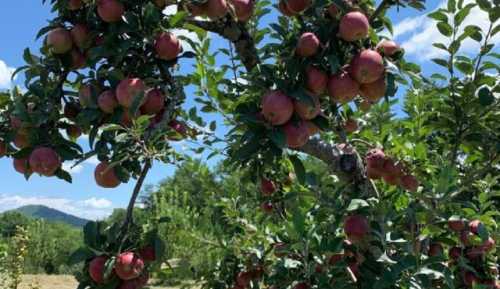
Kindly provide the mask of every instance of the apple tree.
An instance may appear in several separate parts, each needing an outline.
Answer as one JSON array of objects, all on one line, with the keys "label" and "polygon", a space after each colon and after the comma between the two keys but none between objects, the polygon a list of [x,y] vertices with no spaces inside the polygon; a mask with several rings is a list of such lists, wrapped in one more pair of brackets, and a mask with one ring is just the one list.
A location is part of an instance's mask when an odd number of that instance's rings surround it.
[{"label": "apple tree", "polygon": [[[498,59],[492,40],[498,31],[499,4],[488,0],[450,1],[429,16],[437,21],[437,30],[451,41],[434,45],[448,56],[433,60],[449,74],[422,75],[418,66],[404,60],[404,52],[395,42],[383,36],[393,31],[391,21],[385,14],[390,9],[424,9],[422,1],[384,0],[377,3],[370,0],[283,0],[278,2],[242,0],[172,1],[168,0],[47,0],[56,16],[36,35],[45,39],[39,53],[24,50],[26,65],[16,70],[25,74],[24,88],[0,94],[0,156],[12,157],[14,169],[28,178],[34,173],[71,182],[71,176],[62,167],[63,162],[80,162],[95,156],[101,161],[95,170],[95,183],[104,188],[113,188],[134,178],[136,182],[123,223],[107,224],[92,221],[84,229],[86,246],[73,254],[72,261],[86,263],[77,278],[81,288],[143,288],[152,272],[160,267],[165,246],[154,226],[139,226],[134,223],[134,205],[146,177],[155,161],[174,164],[184,157],[173,144],[180,140],[199,141],[198,151],[213,150],[210,156],[225,153],[227,167],[248,170],[248,178],[259,184],[263,210],[272,222],[242,246],[237,238],[229,242],[230,249],[206,281],[207,288],[448,288],[498,288],[494,237],[498,230],[495,219],[498,215],[498,146]],[[302,164],[305,154],[326,163],[333,184],[320,186],[320,177]],[[462,26],[472,8],[486,12],[491,27],[486,31],[475,25]],[[408,90],[402,119],[391,115],[398,84]],[[214,134],[218,123],[203,120],[211,112],[222,119],[229,130],[223,140]],[[481,51],[475,56],[460,53],[460,45],[469,38],[481,44]],[[81,134],[88,135],[88,146],[76,141]],[[214,148],[220,141],[227,145],[222,152]],[[196,89],[192,95],[185,93],[188,87]],[[180,31],[197,35],[190,38]],[[167,220],[160,217],[153,224]]]}]

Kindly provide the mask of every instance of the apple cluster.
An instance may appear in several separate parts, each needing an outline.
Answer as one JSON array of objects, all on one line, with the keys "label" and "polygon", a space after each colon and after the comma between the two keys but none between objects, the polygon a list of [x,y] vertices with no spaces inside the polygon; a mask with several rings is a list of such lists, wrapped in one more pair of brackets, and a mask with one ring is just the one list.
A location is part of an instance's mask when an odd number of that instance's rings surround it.
[{"label": "apple cluster", "polygon": [[[10,114],[9,132],[0,141],[0,157],[7,155],[15,157],[13,165],[16,171],[28,177],[33,173],[48,177],[60,174],[63,161],[76,158],[62,152],[60,142],[74,141],[83,134],[107,125],[119,125],[125,129],[131,128],[134,121],[143,116],[149,119],[149,131],[162,121],[169,101],[168,96],[169,91],[166,86],[150,79],[139,71],[123,71],[119,79],[108,79],[102,76],[101,68],[112,66],[111,61],[101,54],[96,60],[95,51],[105,49],[110,28],[123,24],[128,8],[128,4],[119,0],[101,0],[94,2],[83,0],[69,0],[59,8],[60,17],[46,29],[45,46],[41,49],[47,58],[38,58],[45,63],[63,63],[63,69],[60,71],[47,67],[47,74],[53,69],[52,74],[60,73],[60,97],[51,104],[33,96],[24,96],[19,98],[23,110],[15,109]],[[152,39],[142,39],[149,42],[144,49],[160,62],[169,63],[176,60],[182,51],[181,41],[171,32],[155,30]],[[95,179],[97,184],[105,188],[113,188],[122,183],[109,157],[100,157],[101,163],[95,168]],[[165,140],[178,140],[186,137],[188,128],[184,122],[173,119],[170,112],[168,123],[171,132]],[[64,82],[72,71],[78,77],[75,87],[77,92],[66,92]],[[54,141],[63,137],[58,134],[60,130],[66,130],[67,140]],[[82,69],[90,70],[89,77],[83,77]],[[30,114],[43,119],[35,122]],[[166,1],[154,1],[159,6]],[[121,41],[119,37],[113,37],[113,41]],[[96,64],[102,66],[96,69]],[[42,118],[43,113],[48,116]]]},{"label": "apple cluster", "polygon": [[[496,267],[486,268],[484,260],[487,254],[495,250],[496,242],[490,235],[484,240],[480,237],[481,231],[486,231],[484,224],[479,220],[473,220],[469,222],[461,218],[453,217],[448,220],[448,228],[457,235],[460,245],[451,247],[448,252],[448,256],[450,260],[450,266],[456,269],[458,279],[462,280],[463,284],[470,288],[479,285],[494,289],[500,288],[500,282],[495,280],[498,276],[498,270]],[[430,244],[428,256],[438,256],[444,254],[443,244],[436,242]],[[469,267],[462,267],[459,258],[465,258]]]},{"label": "apple cluster", "polygon": [[[336,72],[330,75],[321,69],[320,65],[310,63],[304,71],[305,86],[303,90],[307,91],[308,99],[296,99],[286,94],[283,90],[277,89],[264,93],[261,100],[261,113],[264,119],[272,126],[280,126],[286,137],[286,143],[289,148],[298,148],[303,146],[313,134],[318,133],[319,129],[312,120],[322,114],[320,97],[325,93],[329,95],[331,103],[340,104],[346,104],[361,96],[360,105],[361,109],[365,110],[385,96],[387,88],[384,57],[393,57],[399,50],[398,45],[392,41],[383,40],[374,48],[358,48],[348,63],[344,65]],[[333,4],[327,8],[333,25],[338,25],[337,39],[346,43],[355,44],[366,39],[369,35],[370,27],[368,17],[360,11],[351,11],[341,15],[340,10]],[[321,53],[324,45],[317,35],[312,32],[304,32],[299,36],[295,49],[295,57],[306,59],[312,58]],[[292,17],[299,15],[310,7],[311,2],[306,0],[289,0],[280,2],[278,7],[285,16]],[[354,132],[359,128],[355,119],[347,119],[343,125],[346,132]]]},{"label": "apple cluster", "polygon": [[[111,258],[107,256],[97,256],[90,261],[88,265],[88,273],[91,279],[98,285],[108,284],[116,278],[120,280],[118,289],[139,289],[145,287],[149,280],[149,273],[146,267],[150,263],[156,260],[155,252],[153,247],[148,246],[142,249],[138,252],[124,252],[115,257]],[[114,262],[113,268],[110,274],[106,274],[106,268],[110,262]]]},{"label": "apple cluster", "polygon": [[366,167],[366,174],[369,179],[383,179],[384,182],[390,185],[399,186],[408,191],[413,192],[417,191],[419,183],[415,176],[408,173],[406,168],[402,162],[397,162],[385,154],[383,150],[376,148],[368,151],[365,157]]},{"label": "apple cluster", "polygon": [[213,20],[216,20],[222,18],[227,15],[231,11],[233,11],[235,16],[238,21],[242,22],[246,22],[250,19],[253,14],[255,4],[254,0],[207,0],[207,1],[198,3],[196,2],[190,2],[187,6],[188,9],[193,16],[204,16],[208,17]]}]

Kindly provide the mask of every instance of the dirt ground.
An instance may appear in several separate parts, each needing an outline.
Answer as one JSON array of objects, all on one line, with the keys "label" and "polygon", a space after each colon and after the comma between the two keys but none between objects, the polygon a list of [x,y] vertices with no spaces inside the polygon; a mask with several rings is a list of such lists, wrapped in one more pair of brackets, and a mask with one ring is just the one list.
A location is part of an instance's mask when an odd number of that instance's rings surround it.
[{"label": "dirt ground", "polygon": [[[40,289],[77,289],[77,283],[73,276],[65,275],[25,275],[19,289],[30,289],[30,284],[34,284],[38,283],[40,285]],[[154,287],[153,285],[152,289],[178,289],[174,287]]]}]

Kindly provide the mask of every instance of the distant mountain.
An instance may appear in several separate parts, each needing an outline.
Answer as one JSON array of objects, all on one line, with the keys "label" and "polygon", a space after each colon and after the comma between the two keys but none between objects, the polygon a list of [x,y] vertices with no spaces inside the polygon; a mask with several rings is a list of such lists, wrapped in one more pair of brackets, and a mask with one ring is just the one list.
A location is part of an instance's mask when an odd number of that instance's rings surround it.
[{"label": "distant mountain", "polygon": [[50,222],[60,222],[68,224],[77,227],[83,227],[89,220],[77,217],[42,205],[27,205],[13,210],[21,213],[29,217],[40,219],[43,219]]}]

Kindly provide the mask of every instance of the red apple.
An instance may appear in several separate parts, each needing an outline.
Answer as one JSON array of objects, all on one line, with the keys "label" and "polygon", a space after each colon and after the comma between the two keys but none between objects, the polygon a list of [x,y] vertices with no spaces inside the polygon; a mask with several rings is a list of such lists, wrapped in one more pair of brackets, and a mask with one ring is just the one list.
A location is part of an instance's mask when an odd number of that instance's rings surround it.
[{"label": "red apple", "polygon": [[120,21],[125,11],[125,7],[124,6],[120,1],[116,0],[98,0],[97,5],[97,11],[100,18],[105,22],[111,23]]},{"label": "red apple", "polygon": [[311,121],[304,121],[307,127],[309,136],[313,136],[320,132],[320,129]]},{"label": "red apple", "polygon": [[32,170],[29,166],[29,161],[27,157],[25,158],[20,158],[18,159],[14,158],[13,163],[13,165],[16,171],[21,174],[26,175],[30,175],[32,174]]},{"label": "red apple", "polygon": [[331,266],[335,266],[336,264],[344,259],[344,254],[340,253],[336,253],[338,254],[333,254],[329,259],[328,264]]},{"label": "red apple", "polygon": [[68,3],[68,9],[71,11],[75,11],[81,9],[83,6],[82,0],[69,0]]},{"label": "red apple", "polygon": [[70,102],[66,104],[64,108],[64,116],[70,120],[72,120],[74,121],[80,112],[81,110],[81,105],[75,102]]},{"label": "red apple", "polygon": [[307,86],[308,90],[315,94],[320,94],[324,92],[326,90],[328,82],[328,75],[324,72],[320,70],[313,66],[308,66],[307,71],[306,69]]},{"label": "red apple", "polygon": [[314,33],[308,32],[301,34],[297,44],[296,51],[297,55],[301,56],[302,57],[309,57],[315,55],[320,47],[320,41]]},{"label": "red apple", "polygon": [[0,141],[0,158],[6,155],[7,151],[7,146],[5,142],[1,140]]},{"label": "red apple", "polygon": [[73,45],[72,39],[71,37],[71,33],[64,28],[54,28],[48,33],[46,41],[47,45],[51,48],[52,52],[56,54],[62,54],[66,53],[70,51]]},{"label": "red apple", "polygon": [[264,213],[268,214],[272,214],[274,209],[273,203],[269,201],[264,201],[266,202],[261,203],[261,208]]},{"label": "red apple", "polygon": [[168,138],[171,140],[180,140],[186,137],[187,135],[187,131],[188,129],[185,123],[175,120],[173,120],[168,123],[169,127],[173,129],[178,135],[179,136],[174,136]]},{"label": "red apple", "polygon": [[278,5],[278,8],[281,13],[286,16],[291,17],[297,14],[289,9],[287,4],[285,0],[281,0]]},{"label": "red apple", "polygon": [[79,90],[79,101],[81,106],[83,107],[87,107],[91,106],[94,102],[93,96],[94,88],[92,85],[88,84],[85,84],[81,86]]},{"label": "red apple", "polygon": [[96,168],[94,174],[95,180],[98,185],[104,188],[114,188],[118,186],[121,182],[118,178],[115,173],[114,168],[110,168],[108,163],[106,162],[101,162]]},{"label": "red apple", "polygon": [[302,283],[298,283],[292,288],[295,289],[310,289],[310,288],[309,284],[308,284],[304,282],[300,282]]},{"label": "red apple", "polygon": [[371,149],[371,150],[367,152],[365,159],[368,167],[370,167],[382,170],[386,159],[386,156],[384,152],[380,149]]},{"label": "red apple", "polygon": [[402,183],[402,178],[398,175],[391,175],[383,174],[382,177],[384,181],[385,182],[390,185],[397,186],[401,185]]},{"label": "red apple", "polygon": [[355,243],[363,240],[370,230],[370,227],[368,221],[365,216],[359,215],[351,215],[344,220],[344,231],[347,236],[351,242]]},{"label": "red apple", "polygon": [[310,98],[309,101],[295,100],[294,103],[294,109],[297,114],[301,119],[306,120],[310,120],[315,118],[319,115],[321,111],[320,102],[319,100],[316,96],[309,94]]},{"label": "red apple", "polygon": [[226,0],[208,0],[207,4],[206,13],[208,17],[214,20],[224,17],[227,14],[228,8]]},{"label": "red apple", "polygon": [[352,133],[358,130],[358,124],[356,120],[351,118],[348,118],[344,124],[344,130],[348,133]]},{"label": "red apple", "polygon": [[98,284],[102,284],[104,281],[104,279],[105,265],[108,260],[108,257],[102,256],[97,256],[99,257],[95,257],[89,264],[89,268],[88,271],[90,276],[92,280]]},{"label": "red apple", "polygon": [[459,247],[453,247],[449,250],[448,254],[451,259],[456,260],[462,255],[462,249]]},{"label": "red apple", "polygon": [[448,226],[452,231],[459,232],[465,230],[466,225],[464,220],[458,219],[451,219],[449,220],[448,221]]},{"label": "red apple", "polygon": [[19,118],[15,116],[11,115],[10,118],[10,124],[12,128],[12,129],[16,130],[21,128],[25,126],[20,118]]},{"label": "red apple", "polygon": [[389,40],[383,40],[376,46],[376,50],[380,53],[385,56],[392,56],[397,53],[400,49],[399,45],[394,42],[395,41]]},{"label": "red apple", "polygon": [[167,32],[162,32],[156,37],[154,45],[157,54],[159,58],[166,60],[171,60],[176,59],[181,52],[182,51],[182,47],[181,43],[174,34]]},{"label": "red apple", "polygon": [[237,275],[236,280],[236,284],[241,287],[243,288],[247,288],[250,284],[252,278],[251,273],[244,271],[246,272],[239,272]]},{"label": "red apple", "polygon": [[309,129],[306,123],[303,121],[294,122],[290,121],[282,127],[286,137],[287,146],[290,148],[297,148],[301,147],[306,144],[309,138]]},{"label": "red apple", "polygon": [[142,106],[141,107],[141,111],[143,114],[150,115],[154,115],[163,110],[163,109],[165,105],[165,97],[161,90],[157,89],[151,89],[146,93],[145,100]]},{"label": "red apple", "polygon": [[112,90],[106,90],[99,95],[98,100],[98,105],[101,110],[106,113],[111,114],[115,111],[114,110],[118,107],[118,101],[117,103],[115,92]]},{"label": "red apple", "polygon": [[73,70],[77,70],[85,67],[86,65],[87,60],[86,56],[76,49],[72,49],[71,54],[71,62],[72,60],[71,69]]},{"label": "red apple", "polygon": [[143,97],[145,90],[145,86],[142,80],[138,78],[128,78],[121,80],[116,89],[116,96],[119,104],[126,108],[130,108],[134,102],[137,97]]},{"label": "red apple", "polygon": [[478,279],[473,272],[469,271],[468,271],[464,273],[463,280],[465,285],[469,287],[472,287],[474,283],[478,283],[479,280]]},{"label": "red apple", "polygon": [[15,136],[13,142],[14,144],[17,148],[22,149],[29,147],[31,145],[27,132],[23,131],[19,131]]},{"label": "red apple", "polygon": [[495,241],[492,237],[488,237],[488,239],[481,244],[480,247],[484,252],[488,252],[495,248]]},{"label": "red apple", "polygon": [[476,219],[476,220],[471,221],[469,224],[469,229],[472,233],[477,234],[478,234],[479,230],[479,228],[482,224],[481,221]]},{"label": "red apple", "polygon": [[350,76],[347,72],[341,72],[341,73],[333,75],[329,78],[328,87],[328,92],[332,100],[332,101],[344,104],[353,100],[359,93],[359,86]]},{"label": "red apple", "polygon": [[411,192],[416,192],[418,188],[419,184],[418,180],[412,175],[406,175],[402,177],[401,178],[401,185],[403,188],[404,189]]},{"label": "red apple", "polygon": [[367,49],[362,51],[357,55],[353,59],[351,63],[350,68],[351,75],[358,83],[362,84],[371,83],[376,81],[381,78],[384,72],[384,64],[382,56],[374,50]]},{"label": "red apple", "polygon": [[249,20],[253,14],[254,4],[254,0],[230,0],[233,5],[237,19],[242,22],[245,22]]},{"label": "red apple", "polygon": [[341,18],[339,26],[339,35],[342,39],[346,41],[351,42],[363,39],[367,37],[369,32],[370,27],[368,18],[362,13],[358,11],[354,11],[348,13]]},{"label": "red apple", "polygon": [[75,125],[71,125],[66,128],[66,132],[69,137],[73,139],[75,139],[79,138],[82,134],[82,132],[81,128]]},{"label": "red apple", "polygon": [[57,170],[61,167],[61,159],[58,153],[51,148],[45,147],[39,147],[34,150],[31,154],[29,160],[30,167],[34,172],[44,176],[48,176],[49,177],[54,175]]},{"label": "red apple", "polygon": [[261,180],[260,189],[263,196],[270,196],[276,191],[276,187],[273,181],[270,180],[265,178],[262,178]]},{"label": "red apple", "polygon": [[156,261],[156,252],[154,247],[152,246],[146,246],[139,251],[139,255],[144,261],[148,262],[152,262]]},{"label": "red apple", "polygon": [[441,244],[437,243],[432,243],[429,248],[428,255],[432,257],[439,256],[443,254],[444,250]]},{"label": "red apple", "polygon": [[291,11],[293,13],[300,13],[306,10],[311,4],[311,0],[287,0],[287,6],[290,12]]},{"label": "red apple", "polygon": [[116,274],[120,279],[125,280],[131,280],[139,277],[144,269],[144,260],[133,252],[124,252],[119,255],[116,260],[115,266],[115,270]]},{"label": "red apple", "polygon": [[89,43],[89,31],[86,25],[82,24],[76,24],[71,30],[71,34],[74,44],[78,47],[82,49],[87,47]]},{"label": "red apple", "polygon": [[294,107],[292,100],[286,95],[280,91],[271,91],[263,95],[262,100],[262,113],[264,117],[267,121],[273,125],[281,125],[287,122],[291,117],[293,115]]},{"label": "red apple", "polygon": [[363,84],[360,85],[360,93],[363,98],[373,103],[375,103],[385,96],[387,88],[387,84],[384,76],[382,76],[382,77],[375,81],[371,83],[367,83]]}]

